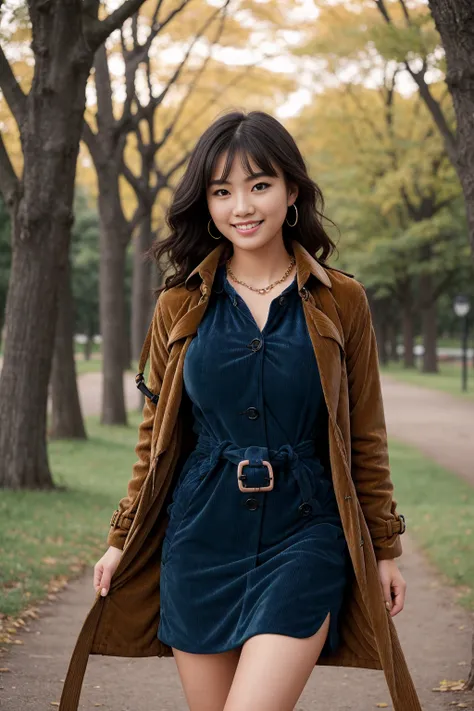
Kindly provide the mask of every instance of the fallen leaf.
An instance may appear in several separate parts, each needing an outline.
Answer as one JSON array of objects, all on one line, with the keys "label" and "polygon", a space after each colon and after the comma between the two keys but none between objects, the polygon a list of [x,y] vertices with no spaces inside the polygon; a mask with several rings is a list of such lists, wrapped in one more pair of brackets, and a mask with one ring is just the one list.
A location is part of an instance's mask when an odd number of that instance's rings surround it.
[{"label": "fallen leaf", "polygon": [[50,702],[50,705],[54,706],[58,706],[59,708],[59,702],[53,701],[54,702]]},{"label": "fallen leaf", "polygon": [[384,702],[380,702],[382,703],[377,703],[375,706],[378,708],[388,708],[388,704]]},{"label": "fallen leaf", "polygon": [[461,679],[462,680],[449,680],[443,679],[440,683],[439,687],[436,687],[431,690],[436,691],[445,692],[450,691],[460,691],[464,689],[465,680]]},{"label": "fallen leaf", "polygon": [[5,667],[6,668],[0,668],[0,673],[1,673],[4,672],[2,673],[10,672],[10,669]]}]

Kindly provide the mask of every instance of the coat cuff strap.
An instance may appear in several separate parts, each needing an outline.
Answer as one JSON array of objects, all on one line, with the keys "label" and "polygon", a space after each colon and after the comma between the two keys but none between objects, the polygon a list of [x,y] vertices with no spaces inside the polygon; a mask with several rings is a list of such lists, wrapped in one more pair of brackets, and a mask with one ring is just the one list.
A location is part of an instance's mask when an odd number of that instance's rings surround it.
[{"label": "coat cuff strap", "polygon": [[390,519],[382,525],[378,526],[369,527],[370,533],[372,539],[381,538],[389,538],[396,534],[402,535],[406,529],[405,515],[399,514],[398,518]]},{"label": "coat cuff strap", "polygon": [[110,527],[114,529],[119,528],[125,530],[129,530],[133,521],[133,517],[120,512],[120,510],[116,510],[113,514],[110,523]]}]

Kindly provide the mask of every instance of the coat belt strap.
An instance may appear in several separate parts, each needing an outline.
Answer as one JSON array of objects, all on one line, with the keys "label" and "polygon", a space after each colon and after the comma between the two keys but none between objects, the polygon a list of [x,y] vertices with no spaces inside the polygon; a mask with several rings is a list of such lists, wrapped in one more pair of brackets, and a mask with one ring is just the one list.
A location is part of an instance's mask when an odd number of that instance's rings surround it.
[{"label": "coat belt strap", "polygon": [[77,711],[84,677],[101,613],[103,608],[99,599],[100,595],[100,591],[98,591],[95,603],[91,609],[85,621],[76,643],[69,665],[60,701],[59,711]]}]

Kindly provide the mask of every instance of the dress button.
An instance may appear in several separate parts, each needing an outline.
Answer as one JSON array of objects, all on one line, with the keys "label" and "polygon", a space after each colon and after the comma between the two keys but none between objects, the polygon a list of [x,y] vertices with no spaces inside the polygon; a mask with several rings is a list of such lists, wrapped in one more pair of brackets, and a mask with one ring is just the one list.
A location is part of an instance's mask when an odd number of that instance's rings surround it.
[{"label": "dress button", "polygon": [[305,516],[309,515],[312,511],[312,505],[306,502],[299,506],[299,509],[301,513],[301,515]]},{"label": "dress button", "polygon": [[249,497],[245,502],[245,506],[250,510],[255,510],[258,508],[259,504],[258,500],[252,497]]},{"label": "dress button", "polygon": [[261,339],[257,338],[254,338],[249,345],[250,349],[254,352],[258,351],[262,347],[262,343]]},{"label": "dress button", "polygon": [[247,417],[252,420],[254,420],[258,419],[260,413],[259,412],[257,408],[253,407],[249,407],[246,411]]},{"label": "dress button", "polygon": [[284,305],[285,301],[286,303],[286,298],[284,296],[280,296],[279,299],[279,303],[280,305]]}]

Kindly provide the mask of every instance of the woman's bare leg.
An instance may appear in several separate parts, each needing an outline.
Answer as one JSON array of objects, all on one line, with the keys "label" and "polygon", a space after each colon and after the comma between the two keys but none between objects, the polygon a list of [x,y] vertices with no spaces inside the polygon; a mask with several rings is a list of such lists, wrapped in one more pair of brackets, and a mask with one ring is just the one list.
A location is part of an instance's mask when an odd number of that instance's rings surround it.
[{"label": "woman's bare leg", "polygon": [[293,711],[296,704],[318,659],[328,634],[330,614],[329,612],[323,624],[313,636],[301,639],[277,634],[263,634],[252,637],[243,644],[240,659],[223,711]]},{"label": "woman's bare leg", "polygon": [[223,653],[211,654],[193,654],[172,648],[184,692],[190,711],[222,711],[231,686],[242,648],[240,647]]}]

